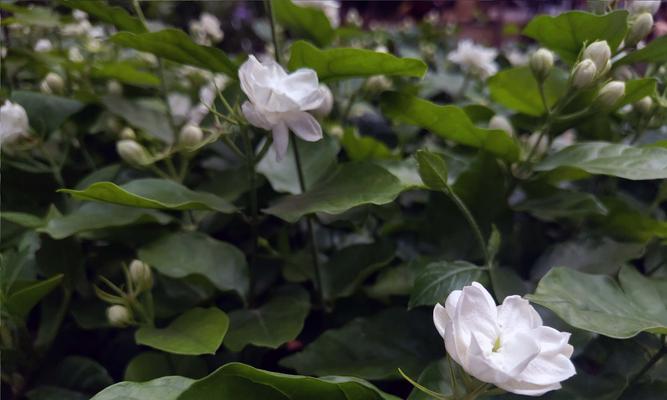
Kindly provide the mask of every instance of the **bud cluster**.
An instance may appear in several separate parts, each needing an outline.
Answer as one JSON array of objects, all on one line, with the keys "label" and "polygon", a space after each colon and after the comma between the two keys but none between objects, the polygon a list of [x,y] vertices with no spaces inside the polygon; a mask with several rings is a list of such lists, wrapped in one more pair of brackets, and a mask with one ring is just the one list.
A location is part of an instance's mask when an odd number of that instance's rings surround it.
[{"label": "bud cluster", "polygon": [[571,86],[577,89],[582,89],[590,87],[601,77],[607,73],[611,68],[611,50],[606,41],[596,41],[587,46],[584,50],[582,60],[574,67],[571,77]]},{"label": "bud cluster", "polygon": [[[143,322],[152,323],[152,301],[142,302],[142,294],[147,293],[150,295],[150,291],[153,285],[152,271],[149,265],[141,261],[135,259],[130,264],[129,268],[124,267],[126,281],[123,289],[119,287],[109,280],[103,277],[100,277],[101,282],[111,289],[111,293],[101,289],[95,285],[95,292],[100,299],[110,304],[106,311],[106,317],[110,324],[115,327],[125,327]],[[141,317],[138,320],[135,315]]]}]

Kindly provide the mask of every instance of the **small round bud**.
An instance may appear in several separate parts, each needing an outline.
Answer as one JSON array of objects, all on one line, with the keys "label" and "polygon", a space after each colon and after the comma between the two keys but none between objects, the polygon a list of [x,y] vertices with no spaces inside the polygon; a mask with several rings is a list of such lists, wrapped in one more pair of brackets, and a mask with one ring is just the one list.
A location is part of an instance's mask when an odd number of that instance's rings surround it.
[{"label": "small round bud", "polygon": [[583,58],[593,61],[598,71],[602,71],[606,69],[607,63],[611,57],[611,49],[606,41],[595,41],[586,47],[583,53]]},{"label": "small round bud", "polygon": [[641,99],[633,104],[634,109],[638,111],[638,112],[642,114],[649,114],[653,106],[653,101],[650,96],[646,96]]},{"label": "small round bud", "polygon": [[124,139],[116,142],[116,148],[119,155],[123,160],[130,164],[135,165],[139,165],[141,166],[150,164],[150,157],[145,148],[137,142],[133,140],[129,139]]},{"label": "small round bud", "polygon": [[333,94],[329,88],[326,85],[322,84],[320,86],[320,91],[323,97],[323,100],[320,106],[316,109],[311,112],[317,116],[322,118],[328,116],[332,110],[334,102]]},{"label": "small round bud", "polygon": [[131,279],[138,291],[142,291],[151,288],[153,283],[152,278],[152,274],[150,266],[140,260],[136,259],[130,263],[129,270],[129,274]]},{"label": "small round bud", "polygon": [[128,308],[124,306],[120,305],[113,305],[107,308],[106,313],[107,318],[110,324],[115,327],[126,327],[130,325],[132,320],[131,314]]},{"label": "small round bud", "polygon": [[496,129],[501,130],[507,132],[511,137],[514,133],[514,130],[509,120],[505,117],[501,115],[494,115],[490,120],[488,125],[489,129]]},{"label": "small round bud", "polygon": [[181,129],[179,137],[179,143],[186,147],[194,147],[198,145],[203,139],[203,133],[200,127],[196,125],[191,124],[187,124]]},{"label": "small round bud", "polygon": [[107,82],[107,89],[109,93],[109,94],[116,95],[122,95],[123,91],[123,87],[118,81],[114,80],[111,80]]},{"label": "small round bud", "polygon": [[573,87],[579,89],[585,88],[591,85],[594,81],[596,76],[597,70],[595,63],[589,59],[585,59],[577,64],[572,73],[571,82]]},{"label": "small round bud", "polygon": [[136,139],[136,135],[134,130],[130,127],[126,127],[121,130],[120,134],[120,138],[122,139],[129,140],[134,140]]},{"label": "small round bud", "polygon": [[554,64],[554,58],[552,52],[543,48],[539,48],[536,52],[532,54],[529,64],[532,72],[535,77],[539,82],[544,81],[549,74]]},{"label": "small round bud", "polygon": [[48,94],[55,93],[55,94],[62,93],[64,89],[65,83],[62,77],[56,73],[50,71],[43,80],[40,86],[41,91]]},{"label": "small round bud", "polygon": [[382,92],[391,89],[392,85],[392,81],[383,75],[377,75],[369,78],[366,82],[366,88],[371,92]]},{"label": "small round bud", "polygon": [[624,96],[625,92],[625,83],[620,81],[611,81],[603,86],[600,90],[596,98],[595,102],[599,105],[606,108],[611,108]]},{"label": "small round bud", "polygon": [[630,47],[634,47],[650,33],[653,27],[653,16],[649,13],[643,13],[638,16],[633,22],[626,36],[625,41],[626,46]]}]

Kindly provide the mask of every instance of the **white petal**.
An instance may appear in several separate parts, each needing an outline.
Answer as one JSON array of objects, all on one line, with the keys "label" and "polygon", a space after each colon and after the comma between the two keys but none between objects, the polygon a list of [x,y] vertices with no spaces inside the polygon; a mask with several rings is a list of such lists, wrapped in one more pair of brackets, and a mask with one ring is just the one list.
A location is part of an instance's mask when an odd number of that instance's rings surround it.
[{"label": "white petal", "polygon": [[272,125],[260,111],[258,108],[248,101],[246,101],[242,106],[242,111],[245,117],[251,125],[267,130],[272,129]]},{"label": "white petal", "polygon": [[435,306],[433,312],[433,321],[436,328],[440,336],[444,338],[445,334],[445,329],[446,325],[449,321],[449,317],[446,310],[443,306],[438,303]]},{"label": "white petal", "polygon": [[279,161],[283,159],[286,154],[288,149],[289,139],[289,133],[287,127],[284,123],[279,123],[273,127],[272,132],[273,140],[273,144],[272,146],[276,155],[276,160]]},{"label": "white petal", "polygon": [[462,292],[461,290],[453,290],[448,296],[445,303],[445,307],[448,314],[450,318],[453,318]]},{"label": "white petal", "polygon": [[304,140],[312,142],[320,140],[323,136],[321,127],[318,121],[313,116],[306,112],[294,112],[286,115],[285,121],[289,127],[296,135]]},{"label": "white petal", "polygon": [[533,360],[529,364],[518,377],[521,381],[533,384],[544,385],[549,385],[561,382],[571,377],[576,374],[576,370],[573,364],[569,358],[559,354],[554,356],[547,356],[541,355]]},{"label": "white petal", "polygon": [[238,74],[241,88],[246,95],[251,101],[255,102],[255,86],[254,77],[256,74],[260,74],[263,68],[260,62],[252,55],[250,55],[247,61],[242,64],[238,71]]},{"label": "white petal", "polygon": [[501,305],[497,307],[498,315],[498,323],[503,332],[510,334],[515,331],[522,330],[528,330],[536,328],[542,325],[542,319],[532,305],[526,300],[517,295],[506,297]]},{"label": "white petal", "polygon": [[552,385],[538,385],[512,380],[504,382],[495,384],[500,388],[508,392],[528,396],[535,396],[533,397],[541,396],[547,392],[554,390],[560,389],[561,385],[557,383]]},{"label": "white petal", "polygon": [[501,347],[497,354],[501,355],[502,359],[502,366],[505,372],[512,377],[516,377],[534,360],[540,355],[540,346],[532,336],[529,331],[519,331],[511,337],[501,339]]},{"label": "white petal", "polygon": [[497,314],[495,302],[486,289],[477,282],[473,282],[472,286],[468,286],[464,287],[458,302],[455,316],[453,318],[457,338],[464,346],[469,343],[471,334],[474,332],[479,335],[483,335],[485,339],[492,343],[498,337]]},{"label": "white petal", "polygon": [[311,110],[319,107],[324,100],[324,96],[320,89],[316,72],[311,69],[302,68],[292,73],[282,81],[282,87],[284,91],[294,102],[298,103],[302,110]]},{"label": "white petal", "polygon": [[574,348],[568,344],[570,334],[566,332],[561,332],[546,326],[542,326],[535,329],[531,332],[540,345],[542,354],[561,354],[567,357],[571,357]]}]

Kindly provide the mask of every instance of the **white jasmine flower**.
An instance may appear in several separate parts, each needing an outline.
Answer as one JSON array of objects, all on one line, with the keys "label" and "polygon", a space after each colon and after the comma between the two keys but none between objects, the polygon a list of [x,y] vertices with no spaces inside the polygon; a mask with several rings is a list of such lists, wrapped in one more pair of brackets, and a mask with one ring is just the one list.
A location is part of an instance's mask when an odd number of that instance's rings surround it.
[{"label": "white jasmine flower", "polygon": [[577,373],[570,359],[574,348],[568,344],[570,334],[544,326],[540,316],[527,300],[515,295],[506,297],[501,306],[496,306],[495,302],[486,289],[475,281],[471,286],[453,292],[448,296],[444,307],[439,304],[435,306],[433,316],[435,325],[439,333],[443,337],[448,354],[468,373],[481,381],[493,384],[502,389],[512,393],[531,396],[538,396],[561,387],[560,383]]},{"label": "white jasmine flower", "polygon": [[189,96],[185,95],[181,93],[174,92],[168,94],[167,98],[167,102],[172,116],[178,121],[183,121],[187,117],[191,110],[192,106],[192,102]]},{"label": "white jasmine flower", "polygon": [[325,100],[325,95],[320,88],[317,75],[312,69],[303,68],[289,74],[280,65],[273,61],[259,62],[252,54],[239,70],[239,77],[242,89],[249,99],[242,106],[242,110],[246,118],[252,125],[272,131],[274,141],[273,146],[277,159],[281,159],[286,154],[289,140],[289,129],[305,141],[316,141],[322,139],[322,130],[317,120],[307,112],[318,109]]},{"label": "white jasmine flower", "polygon": [[330,22],[331,26],[335,28],[340,25],[340,15],[339,13],[340,5],[338,1],[332,0],[293,0],[294,4],[301,6],[316,8],[322,10]]},{"label": "white jasmine flower", "polygon": [[219,43],[224,37],[224,33],[221,28],[219,19],[212,14],[204,11],[200,16],[199,20],[190,21],[190,30],[198,44],[206,45],[210,45],[213,43]]},{"label": "white jasmine flower", "polygon": [[459,42],[457,49],[448,55],[448,60],[459,65],[465,72],[478,76],[483,79],[495,74],[498,70],[498,66],[494,61],[498,53],[496,49],[490,48],[476,44],[471,41],[466,39]]},{"label": "white jasmine flower", "polygon": [[19,104],[11,102],[7,99],[4,104],[0,109],[0,144],[10,144],[17,141],[23,137],[27,137],[29,134],[29,123],[27,114],[24,108]]},{"label": "white jasmine flower", "polygon": [[636,0],[632,1],[628,1],[627,8],[631,15],[635,15],[648,12],[653,15],[657,12],[661,4],[661,0]]},{"label": "white jasmine flower", "polygon": [[43,38],[41,39],[40,39],[36,42],[34,47],[34,51],[39,52],[48,52],[52,50],[53,48],[51,41],[48,39]]}]

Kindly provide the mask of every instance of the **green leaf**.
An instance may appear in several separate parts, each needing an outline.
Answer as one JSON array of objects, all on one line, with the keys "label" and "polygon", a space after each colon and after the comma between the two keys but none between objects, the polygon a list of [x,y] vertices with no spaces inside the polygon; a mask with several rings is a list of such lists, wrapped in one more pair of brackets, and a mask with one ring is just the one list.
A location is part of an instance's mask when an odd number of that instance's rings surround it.
[{"label": "green leaf", "polygon": [[313,40],[319,45],[326,45],[330,43],[334,36],[335,31],[332,27],[328,18],[322,10],[305,4],[297,5],[289,0],[274,0],[271,4],[276,18],[279,24],[284,26],[298,37],[305,37]]},{"label": "green leaf", "polygon": [[395,157],[390,148],[383,142],[373,137],[360,135],[353,129],[345,129],[344,134],[341,140],[341,143],[345,150],[345,152],[352,161],[361,161],[374,160],[391,159]]},{"label": "green leaf", "polygon": [[435,153],[423,149],[416,152],[415,157],[418,163],[418,168],[421,179],[428,188],[434,190],[447,191],[449,190],[448,181],[448,170],[446,161],[443,157]]},{"label": "green leaf", "polygon": [[335,48],[322,50],[304,41],[298,41],[292,45],[290,59],[288,65],[290,71],[305,67],[314,69],[321,81],[327,81],[377,75],[422,77],[426,74],[427,66],[423,61],[411,58],[400,58],[387,53],[355,48]]},{"label": "green leaf", "polygon": [[59,26],[61,22],[60,15],[49,7],[43,7],[32,4],[28,7],[23,7],[4,2],[0,4],[0,9],[8,11],[12,13],[12,16],[3,17],[0,25],[5,26],[11,25],[34,26],[44,28],[54,28]]},{"label": "green leaf", "polygon": [[147,133],[168,143],[172,142],[174,135],[166,113],[143,106],[134,101],[120,97],[108,95],[101,98],[101,101],[110,112],[123,119],[133,126],[142,129]]},{"label": "green leaf", "polygon": [[583,45],[598,40],[606,40],[611,49],[616,49],[626,35],[628,11],[619,10],[603,15],[597,15],[580,11],[569,11],[556,16],[540,15],[532,19],[523,31],[523,34],[536,40],[543,46],[553,50],[566,62],[573,63],[576,59]]},{"label": "green leaf", "polygon": [[35,282],[21,287],[20,289],[10,292],[4,305],[8,312],[20,319],[25,319],[34,306],[38,304],[41,299],[47,295],[61,283],[64,275],[60,274],[45,280]]},{"label": "green leaf", "polygon": [[142,208],[170,210],[206,210],[230,213],[235,211],[235,207],[221,198],[209,193],[193,191],[182,185],[170,180],[150,178],[145,178],[132,181],[119,187],[111,182],[100,182],[94,183],[84,190],[60,189],[59,192],[67,193],[78,199],[89,200]]},{"label": "green leaf", "polygon": [[646,96],[653,96],[656,92],[657,79],[653,78],[645,78],[641,79],[630,80],[625,82],[625,93],[622,99],[617,102],[614,106],[614,108],[619,108],[625,105],[634,103]]},{"label": "green leaf", "polygon": [[50,95],[34,92],[17,90],[12,92],[10,100],[19,104],[25,108],[30,124],[36,131],[42,134],[48,134],[59,128],[69,117],[82,109],[84,105],[79,101],[58,96]]},{"label": "green leaf", "polygon": [[200,232],[177,232],[162,237],[139,249],[139,258],[167,276],[180,278],[195,274],[202,275],[209,279],[218,289],[225,291],[232,290],[236,292],[244,299],[249,291],[249,274],[244,254],[237,248],[228,243],[216,240]]},{"label": "green leaf", "polygon": [[593,175],[608,175],[632,180],[667,179],[667,149],[658,147],[638,147],[622,144],[616,144],[605,142],[587,142],[573,145],[549,156],[535,166],[535,171],[550,171],[560,168],[582,170]]},{"label": "green leaf", "polygon": [[381,107],[384,113],[395,121],[415,125],[432,132],[443,138],[462,144],[482,149],[509,161],[517,161],[519,156],[519,148],[513,139],[504,131],[479,128],[475,126],[465,112],[461,108],[451,105],[440,106],[426,100],[406,94],[395,92],[387,92],[382,95],[381,102]]},{"label": "green leaf", "polygon": [[629,53],[618,61],[614,63],[614,67],[622,65],[644,62],[654,63],[659,65],[667,62],[667,36],[662,36],[653,40],[641,49]]},{"label": "green leaf", "polygon": [[420,372],[427,363],[442,354],[442,340],[430,323],[428,313],[417,310],[409,312],[402,309],[388,309],[368,318],[357,318],[341,328],[329,330],[324,333],[301,352],[283,359],[281,365],[296,369],[299,373],[317,375],[335,374],[356,376],[368,379],[382,379],[395,378],[399,367],[414,376]]},{"label": "green leaf", "polygon": [[321,181],[305,193],[285,197],[263,211],[289,222],[294,222],[303,216],[312,213],[339,214],[359,205],[370,204],[382,205],[391,202],[404,190],[409,189],[396,176],[379,166],[371,163],[357,162],[353,162],[340,165],[337,169],[328,179]]},{"label": "green leaf", "polygon": [[237,79],[237,65],[220,49],[213,47],[198,45],[183,31],[175,29],[166,29],[156,32],[142,33],[120,32],[109,39],[119,45],[154,54],[168,60],[209,70],[215,72],[223,73],[233,79]]},{"label": "green leaf", "polygon": [[125,380],[137,382],[144,382],[164,376],[178,375],[190,378],[200,378],[206,376],[208,371],[206,362],[203,358],[194,356],[186,356],[153,351],[148,351],[139,354],[130,360],[126,367],[124,375]]},{"label": "green leaf", "polygon": [[539,219],[546,221],[552,221],[562,218],[574,219],[594,215],[607,215],[608,210],[600,200],[592,194],[568,190],[558,189],[544,196],[530,197],[514,206],[514,210],[522,212],[527,212]]},{"label": "green leaf", "polygon": [[135,334],[136,343],[149,346],[167,352],[176,354],[189,355],[214,354],[220,346],[229,326],[229,318],[224,312],[217,308],[194,308],[181,315],[164,328],[158,328],[147,326],[140,327]]},{"label": "green leaf", "polygon": [[110,62],[106,63],[96,63],[91,70],[91,76],[95,78],[114,79],[127,84],[143,86],[158,86],[160,82],[159,78],[155,75],[149,72],[138,69],[131,63],[127,62]]},{"label": "green leaf", "polygon": [[[502,70],[488,79],[487,83],[490,91],[491,98],[496,102],[510,109],[532,116],[541,116],[546,112],[539,91],[538,84],[533,75],[529,67],[516,67]],[[567,76],[564,75],[561,70],[555,69],[549,75],[544,83],[545,98],[550,108],[554,106],[558,100],[562,97],[566,89]],[[521,82],[520,86],[516,82]]]},{"label": "green leaf", "polygon": [[104,22],[110,23],[119,29],[135,33],[142,33],[147,31],[141,20],[129,14],[126,10],[121,7],[111,6],[104,1],[98,0],[60,0],[59,3],[68,7],[81,10]]},{"label": "green leaf", "polygon": [[93,397],[91,400],[179,400],[181,395],[187,388],[191,386],[194,380],[179,376],[167,376],[143,383],[127,382],[121,382],[106,388]]},{"label": "green leaf", "polygon": [[43,226],[44,222],[43,218],[27,213],[17,212],[4,211],[0,213],[0,218],[18,225],[29,228],[37,228]]},{"label": "green leaf", "polygon": [[427,305],[431,306],[444,301],[449,294],[455,290],[459,290],[475,281],[479,281],[483,274],[484,270],[480,267],[465,261],[439,261],[427,265],[416,278],[410,297],[409,304],[409,309],[421,305]]},{"label": "green leaf", "polygon": [[25,396],[29,400],[89,400],[89,395],[61,387],[42,385],[28,391]]},{"label": "green leaf", "polygon": [[618,282],[606,275],[592,275],[561,267],[552,269],[539,283],[535,293],[526,297],[531,301],[548,308],[572,326],[614,338],[623,339],[632,337],[641,332],[667,333],[667,305],[658,285],[665,287],[666,282],[648,278],[642,275],[633,267],[626,266],[620,270]]},{"label": "green leaf", "polygon": [[389,241],[384,240],[369,244],[351,245],[335,252],[328,262],[322,268],[322,288],[324,299],[330,301],[352,295],[361,284],[371,275],[391,262],[395,256],[395,246]]},{"label": "green leaf", "polygon": [[245,346],[250,344],[262,347],[277,348],[287,342],[296,338],[303,328],[304,322],[310,310],[310,302],[309,295],[302,287],[294,285],[281,288],[275,291],[266,303],[257,309],[242,309],[233,311],[229,314],[230,322],[230,328],[225,339],[225,346],[235,352],[241,351]]},{"label": "green leaf", "polygon": [[164,225],[171,221],[171,217],[159,212],[151,210],[146,210],[108,204],[87,203],[68,214],[51,218],[43,228],[38,229],[39,232],[43,232],[48,234],[55,239],[62,239],[72,235],[84,232],[108,228],[119,227],[135,224],[156,223]]},{"label": "green leaf", "polygon": [[[323,139],[317,142],[307,142],[296,138],[300,156],[306,189],[312,187],[330,171],[336,165],[336,157],[339,150],[338,141],[326,135]],[[290,150],[281,161],[277,161],[271,150],[257,165],[257,172],[261,173],[268,179],[271,186],[276,192],[285,192],[293,194],[297,194],[301,193],[298,174],[294,157],[294,152]]]}]

